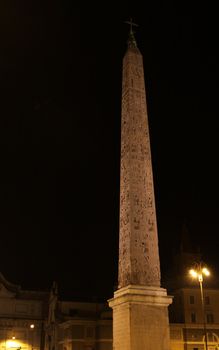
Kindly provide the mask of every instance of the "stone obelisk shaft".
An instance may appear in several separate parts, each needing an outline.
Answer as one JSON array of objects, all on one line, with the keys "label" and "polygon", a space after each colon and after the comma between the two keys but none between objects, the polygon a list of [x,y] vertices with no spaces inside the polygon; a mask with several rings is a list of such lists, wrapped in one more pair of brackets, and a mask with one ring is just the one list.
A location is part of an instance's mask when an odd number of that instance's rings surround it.
[{"label": "stone obelisk shaft", "polygon": [[167,296],[166,290],[160,287],[160,267],[157,230],[154,191],[148,122],[145,91],[143,65],[142,57],[137,46],[131,29],[128,49],[123,60],[122,112],[121,139],[121,163],[120,186],[120,221],[119,244],[119,277],[118,290],[114,292],[114,296],[108,303],[113,309],[113,350],[170,350],[169,340],[168,304],[173,300]]},{"label": "stone obelisk shaft", "polygon": [[148,121],[142,56],[137,47],[131,44],[126,53],[123,62],[122,108],[121,143],[121,163],[120,186],[120,222],[119,245],[119,288],[132,284],[148,286],[160,286],[160,267],[158,245],[157,228],[155,204],[153,179]]}]

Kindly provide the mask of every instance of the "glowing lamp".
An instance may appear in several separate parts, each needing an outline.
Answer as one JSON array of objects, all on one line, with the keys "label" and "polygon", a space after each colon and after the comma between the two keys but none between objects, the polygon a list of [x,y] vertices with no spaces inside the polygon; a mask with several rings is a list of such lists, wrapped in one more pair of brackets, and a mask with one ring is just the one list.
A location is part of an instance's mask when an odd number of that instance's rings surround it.
[{"label": "glowing lamp", "polygon": [[193,269],[190,269],[189,271],[190,275],[194,278],[197,278],[198,277],[198,273]]},{"label": "glowing lamp", "polygon": [[203,273],[207,276],[211,275],[210,274],[210,272],[206,267],[202,269],[202,273]]}]

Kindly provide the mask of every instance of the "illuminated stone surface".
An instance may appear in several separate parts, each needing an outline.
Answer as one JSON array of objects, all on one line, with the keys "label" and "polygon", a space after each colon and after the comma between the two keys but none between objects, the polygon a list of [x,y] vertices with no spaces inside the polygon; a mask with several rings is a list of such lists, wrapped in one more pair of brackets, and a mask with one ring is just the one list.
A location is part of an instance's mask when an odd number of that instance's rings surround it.
[{"label": "illuminated stone surface", "polygon": [[[5,279],[3,275],[0,272],[0,348],[3,350],[42,350],[43,346],[44,346],[42,340],[45,321],[47,314],[47,307],[49,294],[46,292],[22,290],[20,286],[13,284]],[[34,328],[30,328],[30,324],[34,324]]]},{"label": "illuminated stone surface", "polygon": [[146,103],[144,77],[142,57],[138,48],[129,48],[126,53],[123,63],[122,109],[121,144],[121,164],[120,187],[120,226],[119,249],[119,288],[124,287],[130,284],[135,284],[153,286],[160,286],[160,267],[158,245],[156,215],[154,193],[151,157],[149,132]]},{"label": "illuminated stone surface", "polygon": [[163,350],[170,350],[168,314],[167,306],[171,303],[172,299],[166,295],[166,290],[161,288],[151,287],[147,287],[130,285],[115,292],[114,297],[110,302],[110,306],[113,308],[113,349],[118,350],[126,349],[127,350],[150,350],[154,349]]},{"label": "illuminated stone surface", "polygon": [[128,48],[123,61],[122,104],[121,139],[121,162],[120,185],[120,221],[119,244],[119,274],[118,289],[114,294],[114,298],[109,301],[109,306],[113,308],[113,350],[170,350],[169,333],[168,305],[172,302],[172,298],[167,296],[166,290],[160,287],[160,267],[154,191],[148,122],[145,91],[143,64],[142,56],[131,32]]}]

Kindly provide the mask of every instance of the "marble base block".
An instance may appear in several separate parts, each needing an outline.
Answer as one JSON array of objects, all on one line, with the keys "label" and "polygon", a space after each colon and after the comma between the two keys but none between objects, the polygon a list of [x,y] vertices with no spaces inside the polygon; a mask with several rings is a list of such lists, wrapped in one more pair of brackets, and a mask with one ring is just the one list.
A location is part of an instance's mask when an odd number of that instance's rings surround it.
[{"label": "marble base block", "polygon": [[172,297],[167,296],[166,290],[162,288],[138,286],[136,285],[130,285],[116,291],[113,298],[109,300],[109,305],[113,310],[113,350],[170,350],[168,307],[172,302]]}]

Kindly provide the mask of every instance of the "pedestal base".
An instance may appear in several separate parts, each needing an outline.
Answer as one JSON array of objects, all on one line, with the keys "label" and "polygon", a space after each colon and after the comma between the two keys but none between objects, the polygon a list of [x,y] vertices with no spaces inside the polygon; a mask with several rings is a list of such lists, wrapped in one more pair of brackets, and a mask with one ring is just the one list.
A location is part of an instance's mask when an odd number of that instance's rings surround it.
[{"label": "pedestal base", "polygon": [[114,298],[109,300],[109,305],[113,310],[113,350],[170,350],[168,307],[172,302],[172,297],[167,296],[166,290],[162,288],[148,287],[134,285],[130,285],[116,291],[114,294]]}]

